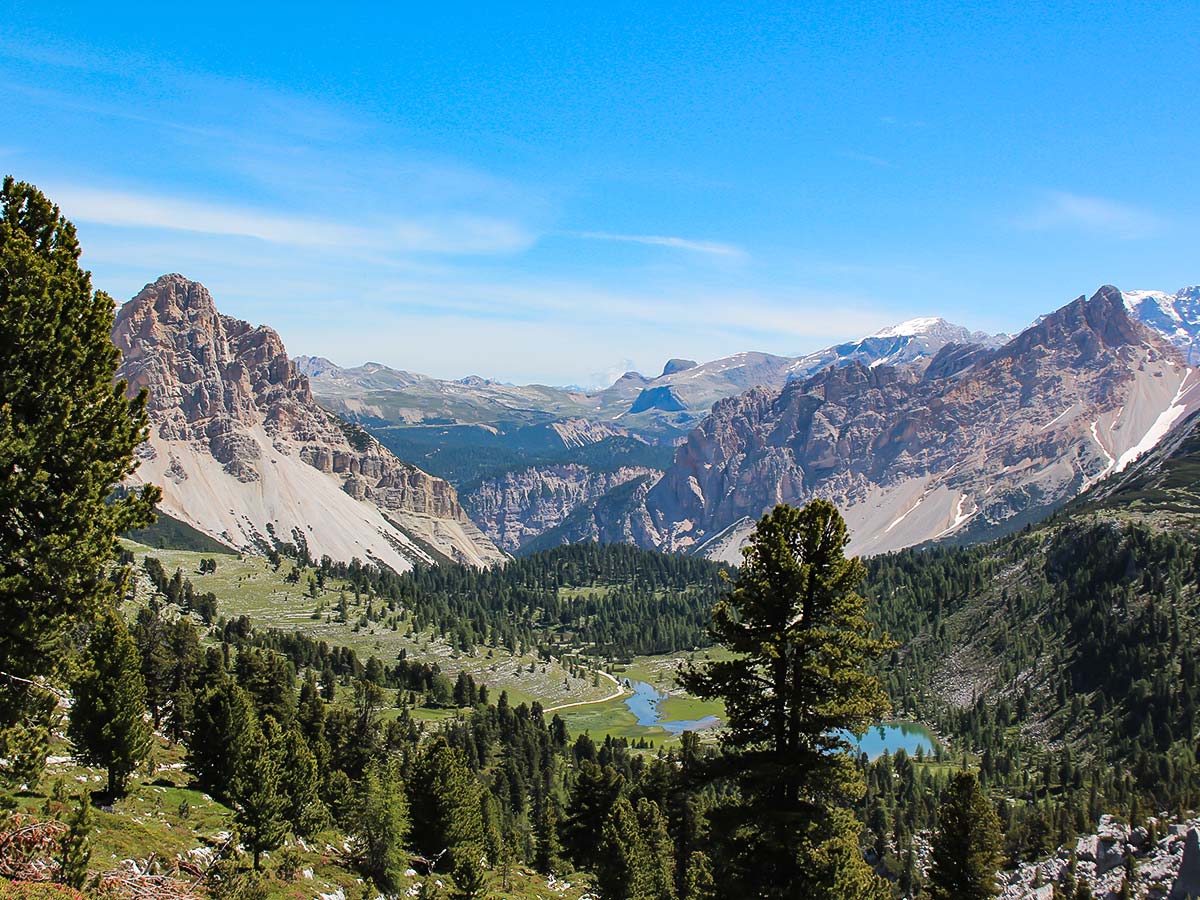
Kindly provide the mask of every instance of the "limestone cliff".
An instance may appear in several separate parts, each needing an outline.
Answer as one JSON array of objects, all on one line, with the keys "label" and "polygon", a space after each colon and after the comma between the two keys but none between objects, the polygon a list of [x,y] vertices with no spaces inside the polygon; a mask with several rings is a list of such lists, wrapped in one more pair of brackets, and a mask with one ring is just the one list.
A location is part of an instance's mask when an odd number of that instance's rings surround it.
[{"label": "limestone cliff", "polygon": [[178,275],[164,275],[119,309],[112,338],[124,357],[117,377],[127,379],[131,393],[147,387],[152,430],[137,476],[163,486],[163,510],[237,548],[259,545],[271,535],[306,544],[313,556],[372,559],[401,570],[443,556],[482,566],[504,557],[463,513],[453,486],[397,459],[369,435],[320,407],[312,397],[307,379],[289,359],[277,332],[220,314],[204,286]]}]

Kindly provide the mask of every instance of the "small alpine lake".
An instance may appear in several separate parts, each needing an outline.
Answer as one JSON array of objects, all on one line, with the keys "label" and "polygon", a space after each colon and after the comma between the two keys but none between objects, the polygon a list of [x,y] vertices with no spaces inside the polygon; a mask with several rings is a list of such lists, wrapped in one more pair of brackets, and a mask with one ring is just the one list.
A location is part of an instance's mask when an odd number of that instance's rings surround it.
[{"label": "small alpine lake", "polygon": [[[648,682],[625,678],[622,683],[633,692],[624,699],[624,704],[641,728],[661,728],[673,736],[689,731],[698,731],[718,727],[722,720],[717,714],[708,714],[693,718],[673,716],[671,712],[686,712],[691,705],[699,708],[694,711],[700,712],[714,705],[671,694],[664,693]],[[893,755],[902,749],[910,756],[916,755],[919,750],[929,756],[940,746],[932,732],[920,724],[908,722],[888,722],[872,727],[859,740],[847,734],[858,753],[865,753],[872,760],[886,752]]]},{"label": "small alpine lake", "polygon": [[887,752],[893,756],[902,748],[908,756],[915,756],[920,749],[925,756],[929,756],[941,745],[931,731],[918,723],[906,722],[881,723],[869,729],[860,739],[856,740],[853,735],[847,735],[860,753],[866,753],[869,759],[873,760]]}]

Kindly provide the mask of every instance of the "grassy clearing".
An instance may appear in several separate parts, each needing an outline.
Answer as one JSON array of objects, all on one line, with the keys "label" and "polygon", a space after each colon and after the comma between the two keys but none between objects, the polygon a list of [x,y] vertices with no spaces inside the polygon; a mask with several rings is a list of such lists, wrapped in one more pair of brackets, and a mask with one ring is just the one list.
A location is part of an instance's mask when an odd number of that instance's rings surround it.
[{"label": "grassy clearing", "polygon": [[[435,663],[452,679],[464,670],[496,696],[504,690],[513,705],[536,700],[546,706],[604,698],[611,690],[611,684],[603,678],[597,686],[589,674],[577,678],[556,661],[546,663],[530,654],[516,655],[503,648],[479,647],[467,654],[430,632],[415,633],[405,610],[387,610],[382,621],[368,621],[368,610],[379,614],[382,600],[365,596],[356,599],[352,587],[337,579],[329,579],[324,589],[311,590],[307,571],[294,584],[287,579],[295,564],[285,559],[277,572],[265,558],[249,554],[217,556],[217,572],[199,574],[200,559],[214,555],[194,551],[155,549],[125,540],[124,546],[133,552],[139,573],[138,597],[149,597],[153,590],[140,565],[147,556],[157,557],[169,574],[179,568],[199,592],[212,592],[218,598],[218,614],[228,619],[247,615],[256,627],[298,631],[332,645],[352,648],[363,661],[373,655],[390,664],[403,650],[410,659]],[[340,621],[337,608],[344,598],[347,611],[346,621]]]},{"label": "grassy clearing", "polygon": [[609,736],[636,741],[641,739],[654,740],[656,747],[672,738],[665,729],[657,726],[648,727],[638,725],[636,718],[626,705],[624,698],[618,698],[604,703],[564,710],[560,712],[571,734],[576,735],[586,732],[598,742]]},{"label": "grassy clearing", "polygon": [[693,721],[703,719],[709,716],[724,717],[725,711],[724,704],[719,701],[704,700],[680,693],[670,695],[659,703],[659,710],[663,721]]}]

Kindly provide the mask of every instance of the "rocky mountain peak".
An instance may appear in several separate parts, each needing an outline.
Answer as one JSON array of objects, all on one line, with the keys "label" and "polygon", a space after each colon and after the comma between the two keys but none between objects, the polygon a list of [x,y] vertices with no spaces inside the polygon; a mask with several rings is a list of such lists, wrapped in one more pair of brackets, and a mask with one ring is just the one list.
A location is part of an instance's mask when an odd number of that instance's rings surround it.
[{"label": "rocky mountain peak", "polygon": [[1104,285],[1088,299],[1083,295],[1036,322],[999,351],[998,355],[1014,358],[1033,352],[1037,348],[1050,351],[1074,348],[1082,359],[1094,358],[1103,350],[1112,350],[1131,345],[1139,346],[1152,341],[1161,352],[1170,352],[1162,341],[1130,316],[1122,292],[1110,285]]},{"label": "rocky mountain peak", "polygon": [[289,358],[277,332],[220,314],[205,286],[173,273],[148,285],[117,312],[112,338],[124,357],[117,377],[126,379],[130,394],[147,387],[152,430],[138,475],[164,486],[164,510],[237,547],[257,546],[272,532],[343,560],[370,557],[403,569],[414,559],[432,559],[408,534],[413,530],[448,555],[478,563],[502,557],[463,515],[453,486],[401,461],[363,431],[321,408],[311,396],[308,379]]}]

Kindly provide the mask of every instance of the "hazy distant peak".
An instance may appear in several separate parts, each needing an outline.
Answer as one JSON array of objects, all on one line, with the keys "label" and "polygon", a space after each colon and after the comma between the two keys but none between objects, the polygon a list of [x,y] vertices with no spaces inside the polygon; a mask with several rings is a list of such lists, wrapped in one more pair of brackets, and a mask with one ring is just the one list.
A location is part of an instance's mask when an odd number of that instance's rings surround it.
[{"label": "hazy distant peak", "polygon": [[665,365],[660,377],[666,376],[695,367],[699,364],[694,360],[675,358],[671,358]]},{"label": "hazy distant peak", "polygon": [[912,336],[932,333],[949,327],[957,330],[961,326],[953,326],[941,317],[916,317],[895,325],[884,328],[868,336],[884,338],[903,336]]}]

